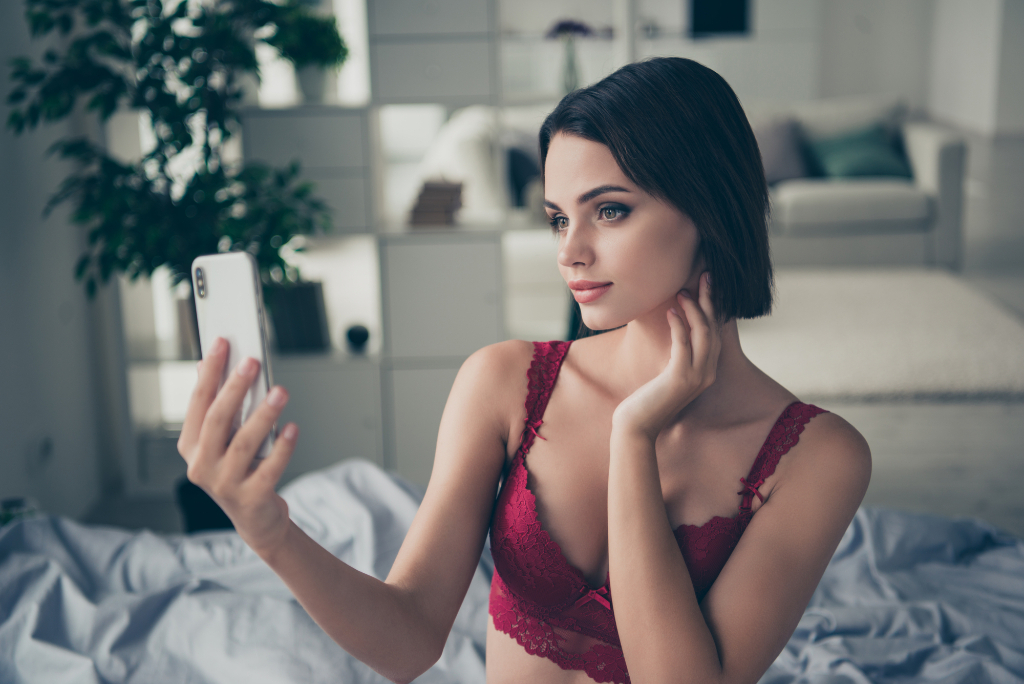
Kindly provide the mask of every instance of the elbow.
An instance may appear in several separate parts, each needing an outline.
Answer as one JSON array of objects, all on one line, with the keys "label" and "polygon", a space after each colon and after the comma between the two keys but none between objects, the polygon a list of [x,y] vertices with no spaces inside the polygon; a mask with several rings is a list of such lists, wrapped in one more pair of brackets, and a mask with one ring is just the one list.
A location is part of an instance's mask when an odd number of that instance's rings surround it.
[{"label": "elbow", "polygon": [[418,656],[402,663],[395,663],[396,669],[387,672],[377,671],[395,684],[408,684],[422,675],[440,660],[446,642],[441,640],[439,644],[434,644]]}]

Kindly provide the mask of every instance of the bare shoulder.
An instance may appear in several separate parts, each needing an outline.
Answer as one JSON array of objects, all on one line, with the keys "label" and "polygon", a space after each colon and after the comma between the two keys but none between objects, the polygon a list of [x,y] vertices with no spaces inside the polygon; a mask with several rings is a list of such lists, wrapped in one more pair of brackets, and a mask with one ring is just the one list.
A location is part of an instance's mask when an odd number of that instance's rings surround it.
[{"label": "bare shoulder", "polygon": [[473,388],[475,394],[501,400],[509,399],[513,394],[517,396],[520,385],[525,391],[528,370],[533,357],[533,343],[521,340],[507,340],[481,348],[466,359],[459,372],[459,382]]},{"label": "bare shoulder", "polygon": [[869,483],[872,468],[870,447],[865,439],[855,427],[835,413],[827,412],[813,417],[805,426],[798,445],[794,450],[796,458],[790,467],[792,478],[808,483],[815,482],[817,487],[828,489],[833,495],[848,499],[851,504],[859,506]]},{"label": "bare shoulder", "polygon": [[500,431],[504,440],[507,444],[511,435],[517,435],[521,432],[525,418],[523,406],[527,395],[528,379],[527,374],[532,361],[534,346],[530,341],[508,340],[481,348],[466,359],[459,371],[450,399],[472,405],[472,410]]}]

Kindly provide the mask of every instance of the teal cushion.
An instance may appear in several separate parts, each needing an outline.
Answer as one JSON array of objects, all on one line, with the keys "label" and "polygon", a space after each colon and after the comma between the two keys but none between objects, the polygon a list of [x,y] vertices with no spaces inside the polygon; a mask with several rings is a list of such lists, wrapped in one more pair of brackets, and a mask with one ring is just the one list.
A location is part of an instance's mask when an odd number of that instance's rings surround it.
[{"label": "teal cushion", "polygon": [[892,144],[884,128],[877,124],[867,128],[849,132],[839,136],[808,142],[809,153],[816,165],[823,174],[830,177],[873,176],[889,176],[912,177],[911,170],[905,158]]}]

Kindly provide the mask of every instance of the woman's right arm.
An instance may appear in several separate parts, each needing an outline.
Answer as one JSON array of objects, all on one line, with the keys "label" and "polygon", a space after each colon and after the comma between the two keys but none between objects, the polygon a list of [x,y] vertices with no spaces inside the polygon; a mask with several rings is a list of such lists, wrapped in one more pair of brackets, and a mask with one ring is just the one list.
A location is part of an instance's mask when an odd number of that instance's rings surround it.
[{"label": "woman's right arm", "polygon": [[231,420],[255,374],[232,373],[219,394],[216,389],[226,358],[226,345],[204,359],[178,447],[188,464],[189,478],[208,492],[230,517],[240,535],[285,582],[313,619],[345,650],[396,683],[411,681],[438,660],[474,573],[484,543],[505,458],[510,423],[521,411],[529,343],[512,341],[486,347],[468,358],[458,373],[441,420],[433,469],[426,494],[386,581],[361,573],[330,554],[287,518],[287,505],[273,490],[295,446],[294,426],[284,427],[271,455],[250,472],[253,455],[285,404],[273,405],[274,392],[227,444]]}]

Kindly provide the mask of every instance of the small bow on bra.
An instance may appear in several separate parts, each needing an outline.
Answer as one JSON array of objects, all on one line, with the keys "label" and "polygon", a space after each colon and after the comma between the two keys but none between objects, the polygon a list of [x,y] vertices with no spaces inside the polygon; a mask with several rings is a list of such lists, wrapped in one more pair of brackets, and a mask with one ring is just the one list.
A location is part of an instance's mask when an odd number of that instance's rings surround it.
[{"label": "small bow on bra", "polygon": [[744,495],[744,499],[741,505],[741,509],[749,509],[752,501],[752,496],[756,495],[759,500],[763,503],[765,499],[757,489],[765,482],[763,478],[759,479],[755,482],[748,482],[745,477],[741,477],[740,481],[743,487],[737,494]]},{"label": "small bow on bra", "polygon": [[592,600],[596,601],[602,605],[607,609],[611,610],[611,605],[606,596],[608,592],[606,587],[603,586],[596,590],[584,587],[580,590],[586,593],[579,598],[575,604],[577,608]]}]

